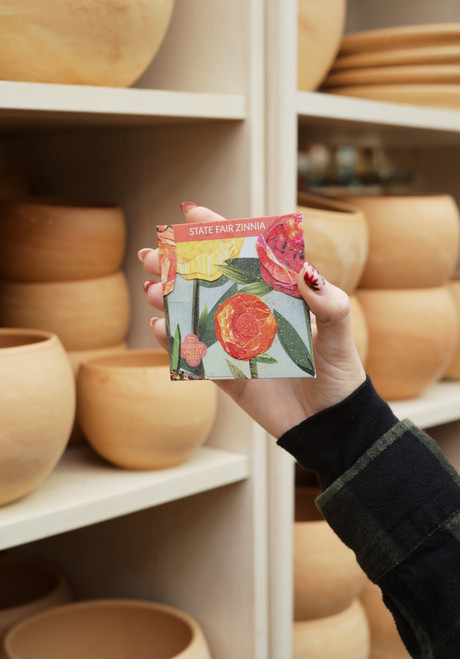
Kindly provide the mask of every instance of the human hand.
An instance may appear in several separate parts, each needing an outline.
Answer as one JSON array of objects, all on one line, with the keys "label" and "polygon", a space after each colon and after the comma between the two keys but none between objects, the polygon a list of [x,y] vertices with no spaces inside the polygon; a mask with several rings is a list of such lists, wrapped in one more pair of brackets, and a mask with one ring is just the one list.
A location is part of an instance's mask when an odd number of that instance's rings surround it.
[{"label": "human hand", "polygon": [[[354,343],[351,327],[349,298],[345,292],[326,281],[311,264],[306,263],[298,276],[299,291],[311,310],[312,317],[313,350],[316,372],[316,378],[226,380],[218,381],[217,385],[233,399],[257,422],[276,438],[297,424],[316,413],[342,401],[364,382],[366,375]],[[187,222],[224,221],[223,217],[206,208],[186,202],[181,206]],[[152,276],[160,277],[159,249],[144,248],[139,251],[139,256],[147,273]],[[144,285],[148,303],[157,310],[164,311],[162,284],[149,279]],[[165,319],[154,317],[151,321],[154,334],[161,347],[168,348]]]}]

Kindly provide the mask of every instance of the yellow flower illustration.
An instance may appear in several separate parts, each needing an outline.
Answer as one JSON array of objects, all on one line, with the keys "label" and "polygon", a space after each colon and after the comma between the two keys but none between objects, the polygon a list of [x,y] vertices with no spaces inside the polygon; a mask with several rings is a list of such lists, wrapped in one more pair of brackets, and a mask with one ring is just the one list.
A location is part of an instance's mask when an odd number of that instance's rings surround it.
[{"label": "yellow flower illustration", "polygon": [[208,281],[215,281],[222,275],[217,266],[222,265],[228,259],[234,258],[238,256],[241,250],[245,238],[233,238],[229,239],[183,242],[177,244],[176,253],[177,265],[176,263],[177,272],[186,280],[200,279]]}]

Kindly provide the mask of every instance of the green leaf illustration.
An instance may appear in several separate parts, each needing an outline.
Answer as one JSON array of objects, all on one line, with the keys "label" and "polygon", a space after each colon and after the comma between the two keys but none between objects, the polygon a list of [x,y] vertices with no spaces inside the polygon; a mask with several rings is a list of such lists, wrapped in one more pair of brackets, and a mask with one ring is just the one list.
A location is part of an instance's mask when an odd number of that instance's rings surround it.
[{"label": "green leaf illustration", "polygon": [[213,288],[217,287],[222,286],[225,284],[229,281],[227,277],[223,275],[217,279],[213,281],[209,281],[202,279],[200,281],[202,287],[209,288]]},{"label": "green leaf illustration", "polygon": [[234,379],[248,379],[246,375],[236,366],[233,364],[228,360],[226,360],[227,363],[230,371]]},{"label": "green leaf illustration", "polygon": [[231,266],[223,265],[221,266],[217,266],[218,270],[224,274],[229,279],[238,284],[249,284],[260,281],[260,278],[256,277],[252,274],[244,271],[243,269],[238,268]]},{"label": "green leaf illustration", "polygon": [[274,358],[266,353],[255,356],[255,357],[251,358],[256,362],[266,364],[275,364],[279,362]]},{"label": "green leaf illustration", "polygon": [[202,340],[208,348],[212,346],[217,340],[214,324],[214,318],[217,311],[220,306],[228,299],[237,293],[239,287],[235,284],[232,284],[223,294],[211,309],[208,313],[209,322],[207,322],[206,329],[203,334],[200,338],[201,342]]},{"label": "green leaf illustration", "polygon": [[262,281],[263,279],[261,275],[260,268],[261,264],[259,259],[255,257],[236,257],[238,258],[228,259],[225,263],[225,265],[240,270],[251,276],[253,280],[258,280]]},{"label": "green leaf illustration", "polygon": [[295,328],[288,320],[277,311],[273,310],[278,326],[278,330],[277,335],[283,348],[292,361],[302,370],[310,375],[314,376],[314,367],[310,352]]},{"label": "green leaf illustration", "polygon": [[176,371],[178,368],[180,354],[180,350],[181,338],[179,325],[177,325],[173,342],[172,354],[171,367],[173,371]]},{"label": "green leaf illustration", "polygon": [[199,318],[198,325],[197,336],[201,339],[205,332],[208,319],[208,314],[207,305],[205,305],[201,313]]},{"label": "green leaf illustration", "polygon": [[266,283],[261,281],[259,281],[253,283],[246,286],[239,290],[239,293],[245,294],[249,294],[261,297],[262,296],[268,294],[274,290]]}]

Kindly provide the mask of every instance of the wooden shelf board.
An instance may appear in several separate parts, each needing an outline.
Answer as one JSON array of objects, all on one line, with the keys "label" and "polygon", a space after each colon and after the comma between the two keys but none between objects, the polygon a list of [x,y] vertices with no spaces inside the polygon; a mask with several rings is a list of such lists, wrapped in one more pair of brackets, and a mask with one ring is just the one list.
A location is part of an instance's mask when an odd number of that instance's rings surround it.
[{"label": "wooden shelf board", "polygon": [[401,419],[408,418],[420,427],[425,428],[450,422],[459,418],[460,414],[460,382],[455,382],[443,381],[431,387],[420,396],[414,399],[402,401],[390,401],[389,404],[396,416]]},{"label": "wooden shelf board", "polygon": [[248,456],[207,447],[200,448],[184,463],[173,468],[153,471],[136,471],[119,469],[108,464],[101,459],[88,447],[72,447],[67,450],[57,467],[37,489],[22,499],[0,508],[0,550],[33,541],[165,503],[246,479],[249,475]]},{"label": "wooden shelf board", "polygon": [[246,118],[246,104],[244,95],[182,92],[131,88],[115,88],[87,86],[0,81],[0,128],[32,127],[38,123],[55,126],[60,124],[95,125],[105,124],[114,125],[146,125],[181,121],[222,120],[242,120]]}]

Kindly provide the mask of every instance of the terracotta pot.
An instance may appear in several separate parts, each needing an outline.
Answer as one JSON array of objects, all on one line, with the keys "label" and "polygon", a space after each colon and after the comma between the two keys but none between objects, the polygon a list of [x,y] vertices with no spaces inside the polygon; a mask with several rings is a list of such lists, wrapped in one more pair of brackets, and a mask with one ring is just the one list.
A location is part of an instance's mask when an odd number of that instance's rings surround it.
[{"label": "terracotta pot", "polygon": [[366,317],[369,334],[369,348],[366,368],[379,394],[389,400],[414,398],[442,378],[451,362],[458,343],[458,320],[455,305],[446,285],[424,289],[388,290],[358,290],[357,296]]},{"label": "terracotta pot", "polygon": [[5,639],[5,651],[7,659],[50,659],[54,658],[79,659],[100,659],[104,657],[132,657],[138,659],[151,659],[157,657],[163,659],[212,659],[201,627],[192,617],[173,607],[141,600],[114,599],[85,601],[58,607],[46,612],[38,614],[20,623],[9,631]]},{"label": "terracotta pot", "polygon": [[174,4],[174,0],[119,0],[115,3],[104,0],[70,1],[48,0],[44,3],[39,0],[23,0],[20,6],[13,0],[4,0],[0,23],[0,77],[5,80],[125,87],[131,85],[145,70],[156,54],[167,32]]},{"label": "terracotta pot", "polygon": [[360,593],[367,577],[358,564],[354,552],[343,543],[322,517],[314,503],[314,498],[320,493],[312,488],[297,487],[295,494],[294,553],[294,620],[308,620],[322,618],[333,615],[347,608]]},{"label": "terracotta pot", "polygon": [[352,331],[355,344],[362,363],[366,365],[368,350],[368,332],[366,319],[360,303],[356,295],[350,296],[351,318]]},{"label": "terracotta pot", "polygon": [[447,194],[440,196],[426,196],[350,197],[345,200],[364,211],[369,227],[369,251],[367,260],[359,287],[373,289],[393,289],[420,288],[442,285],[453,275],[459,257],[460,237],[460,218],[457,206],[453,198]]},{"label": "terracotta pot", "polygon": [[[105,356],[122,351],[127,349],[127,344],[125,342],[112,346],[92,350],[72,351],[67,351],[67,355],[71,364],[75,379],[77,379],[81,364],[85,361]],[[74,424],[69,441],[69,446],[78,445],[86,442],[83,432],[78,422],[78,401],[77,403],[77,410]]]},{"label": "terracotta pot", "polygon": [[48,476],[59,460],[69,439],[75,412],[75,383],[71,368],[63,346],[55,335],[42,331],[15,329],[0,329],[0,451],[2,457],[0,464],[0,505],[16,500],[31,491]]},{"label": "terracotta pot", "polygon": [[120,271],[114,274],[100,278],[66,282],[30,283],[0,282],[0,324],[9,327],[19,327],[45,329],[57,334],[67,350],[84,350],[110,346],[124,341],[129,325],[129,294],[125,274]]},{"label": "terracotta pot", "polygon": [[365,612],[359,600],[355,600],[346,610],[331,616],[315,620],[295,622],[293,626],[293,659],[344,659],[368,659],[370,648],[369,628]]},{"label": "terracotta pot", "polygon": [[319,2],[315,0],[299,0],[297,13],[298,31],[298,89],[304,91],[312,91],[316,89],[326,76],[336,57],[344,33],[346,10],[346,0],[323,0]]},{"label": "terracotta pot", "polygon": [[167,354],[162,350],[131,350],[116,355],[84,362],[81,367],[77,382],[78,410],[78,420],[88,441],[99,454],[107,460],[119,466],[131,469],[159,469],[174,466],[186,460],[207,438],[215,417],[217,404],[217,390],[213,382],[207,381],[183,382],[179,385],[171,381]]},{"label": "terracotta pot", "polygon": [[[460,380],[460,332],[459,334],[459,341],[448,368],[444,375],[444,378],[450,380]],[[457,312],[457,317],[460,326],[460,275],[456,275],[448,284],[448,289],[451,294],[452,295]]]},{"label": "terracotta pot", "polygon": [[122,208],[114,206],[90,206],[73,202],[62,202],[30,199],[26,201],[8,200],[0,204],[0,278],[18,282],[43,282],[77,280],[100,277],[116,272],[121,266],[125,250],[126,228]]},{"label": "terracotta pot", "polygon": [[0,200],[23,195],[30,193],[30,187],[28,177],[24,172],[13,170],[0,170]]},{"label": "terracotta pot", "polygon": [[298,196],[299,209],[304,215],[304,231],[306,258],[332,283],[350,294],[354,292],[362,275],[368,252],[368,232],[366,220],[362,212],[355,209],[350,205],[335,200],[303,193]]},{"label": "terracotta pot", "polygon": [[[40,611],[71,601],[71,592],[67,581],[57,568],[44,562],[16,555],[2,554],[0,558],[0,582],[2,586],[0,590],[0,645],[7,630],[20,621]],[[4,656],[0,647],[0,657]]]},{"label": "terracotta pot", "polygon": [[393,616],[383,602],[381,591],[379,587],[368,580],[360,596],[360,600],[363,605],[369,624],[370,629],[371,647],[370,659],[410,659],[410,656],[405,647],[398,633]]}]

